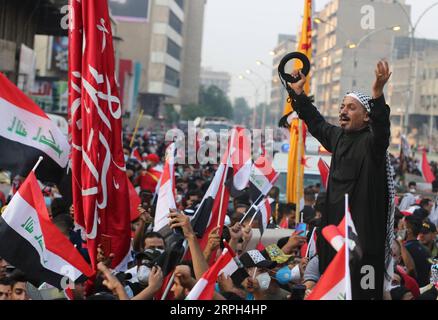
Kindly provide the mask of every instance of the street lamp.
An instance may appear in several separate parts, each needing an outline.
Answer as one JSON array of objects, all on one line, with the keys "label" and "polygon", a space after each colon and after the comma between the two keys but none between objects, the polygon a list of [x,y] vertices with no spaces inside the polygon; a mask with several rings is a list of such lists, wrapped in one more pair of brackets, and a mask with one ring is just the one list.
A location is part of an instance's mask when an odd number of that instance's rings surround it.
[{"label": "street lamp", "polygon": [[356,74],[358,62],[357,59],[357,51],[361,44],[368,39],[373,35],[384,31],[391,30],[395,32],[397,32],[401,30],[400,26],[396,25],[396,26],[385,27],[378,29],[372,31],[366,34],[356,43],[350,43],[350,44],[346,46],[350,49],[354,49],[353,69],[353,73],[352,88],[354,89],[356,85]]},{"label": "street lamp", "polygon": [[412,75],[413,61],[414,55],[413,55],[415,47],[415,33],[420,22],[427,13],[433,8],[438,5],[438,1],[434,3],[425,9],[420,15],[416,22],[414,24],[409,14],[403,4],[398,0],[393,0],[395,4],[399,6],[405,14],[408,21],[410,25],[410,39],[409,60],[408,83],[408,98],[406,99],[404,125],[405,129],[405,133],[407,136],[409,124],[409,105],[411,104],[412,96]]},{"label": "street lamp", "polygon": [[252,128],[255,128],[256,124],[256,117],[257,113],[256,112],[258,100],[259,89],[255,83],[254,81],[253,81],[249,78],[243,75],[239,75],[238,78],[241,80],[245,80],[249,82],[253,86],[255,90],[255,94],[254,98],[255,104],[253,111],[252,124]]},{"label": "street lamp", "polygon": [[263,105],[262,118],[262,123],[261,127],[263,131],[265,129],[266,119],[266,106],[268,102],[268,90],[269,82],[266,80],[259,74],[250,69],[247,69],[246,72],[249,76],[250,75],[252,74],[256,76],[263,82],[265,90],[265,104]]}]

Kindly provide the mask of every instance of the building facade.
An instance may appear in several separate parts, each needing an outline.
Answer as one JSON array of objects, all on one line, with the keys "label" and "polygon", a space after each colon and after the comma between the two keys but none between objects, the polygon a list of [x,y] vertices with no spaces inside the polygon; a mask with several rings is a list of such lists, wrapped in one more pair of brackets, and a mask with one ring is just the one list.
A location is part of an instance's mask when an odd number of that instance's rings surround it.
[{"label": "building facade", "polygon": [[[286,90],[282,85],[279,79],[278,68],[279,64],[281,60],[286,54],[291,52],[296,51],[297,45],[296,40],[296,36],[292,35],[280,34],[278,38],[277,46],[272,50],[271,54],[273,57],[272,75],[271,86],[271,97],[270,104],[271,108],[269,108],[270,116],[271,119],[280,119],[282,115],[287,98],[287,94]],[[293,66],[286,65],[287,68],[292,68]],[[274,122],[272,125],[277,126]]]},{"label": "building facade", "polygon": [[[394,39],[392,63],[393,74],[389,87],[389,102],[391,106],[393,135],[397,137],[403,130],[404,117],[406,116],[406,107],[409,115],[409,126],[408,131],[415,136],[415,140],[425,145],[431,143],[432,146],[438,143],[438,139],[430,141],[437,134],[438,102],[438,40],[421,39],[415,38],[412,56],[410,54],[410,43],[411,39],[408,37],[398,37]],[[409,99],[409,84],[411,88],[412,99]],[[410,70],[411,72],[411,79],[410,84],[408,78]]]},{"label": "building facade", "polygon": [[209,68],[203,68],[201,72],[201,85],[207,88],[211,86],[215,86],[222,90],[226,95],[229,95],[230,91],[231,81],[231,76],[229,73],[225,72],[215,71]]},{"label": "building facade", "polygon": [[119,36],[123,39],[120,44],[121,58],[136,61],[141,64],[141,74],[138,92],[138,104],[147,114],[155,116],[159,114],[159,109],[165,104],[178,105],[192,103],[197,103],[199,86],[203,22],[204,14],[205,0],[145,0],[139,8],[133,7],[131,3],[138,3],[138,1],[127,1],[122,4],[116,0],[110,0],[111,11],[117,22],[117,29]]},{"label": "building facade", "polygon": [[341,99],[346,92],[353,89],[369,93],[374,77],[374,69],[377,62],[383,58],[391,60],[392,41],[395,36],[409,35],[409,28],[410,6],[397,4],[390,0],[376,0],[371,2],[367,0],[332,0],[320,12],[316,13],[313,26],[315,33],[315,54],[313,58],[312,92],[315,96],[315,103],[324,115],[333,120],[337,119]]}]

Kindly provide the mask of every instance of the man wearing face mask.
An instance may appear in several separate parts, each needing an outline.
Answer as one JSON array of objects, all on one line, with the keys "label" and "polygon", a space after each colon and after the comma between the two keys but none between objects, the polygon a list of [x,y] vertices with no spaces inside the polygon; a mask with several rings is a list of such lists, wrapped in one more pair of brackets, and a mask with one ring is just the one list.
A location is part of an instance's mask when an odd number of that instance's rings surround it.
[{"label": "man wearing face mask", "polygon": [[266,300],[270,299],[268,291],[271,283],[271,277],[269,273],[277,264],[276,262],[268,260],[257,250],[251,250],[241,255],[239,259],[245,268],[249,276],[243,281],[242,285],[248,293],[246,300]]},{"label": "man wearing face mask", "polygon": [[161,255],[165,251],[162,249],[157,249],[147,249],[143,252],[137,254],[136,259],[137,265],[129,270],[127,272],[131,274],[130,284],[129,285],[134,295],[139,293],[148,286],[148,280],[155,262]]},{"label": "man wearing face mask", "polygon": [[[306,77],[298,70],[294,71],[293,76],[301,80],[288,86],[294,109],[307,125],[310,133],[332,154],[325,209],[322,218],[321,228],[330,225],[338,225],[344,217],[345,209],[345,194],[349,194],[349,206],[363,252],[362,260],[357,262],[357,268],[352,269],[352,299],[383,299],[384,274],[389,282],[391,259],[390,248],[393,235],[393,203],[394,195],[393,172],[388,152],[390,133],[390,109],[386,102],[383,94],[384,88],[391,75],[387,61],[379,61],[375,70],[375,80],[372,86],[372,97],[357,91],[347,93],[342,100],[339,112],[339,126],[332,125],[326,121],[304,92]],[[337,253],[323,237],[318,237],[317,249],[319,256],[319,266],[321,275]],[[373,288],[362,288],[360,284],[363,274],[360,273],[362,266],[373,266],[375,281]]]}]

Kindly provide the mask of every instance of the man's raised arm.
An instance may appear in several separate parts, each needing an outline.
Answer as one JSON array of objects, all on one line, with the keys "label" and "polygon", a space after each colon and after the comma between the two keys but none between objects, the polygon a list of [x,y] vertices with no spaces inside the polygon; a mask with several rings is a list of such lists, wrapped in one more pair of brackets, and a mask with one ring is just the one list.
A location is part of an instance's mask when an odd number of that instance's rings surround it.
[{"label": "man's raised arm", "polygon": [[332,152],[336,142],[337,138],[342,131],[342,129],[328,123],[319,112],[304,92],[304,86],[306,82],[306,78],[301,71],[295,70],[292,74],[295,78],[299,75],[302,79],[297,82],[289,85],[292,90],[290,90],[293,108],[301,119],[305,121],[310,133],[330,152]]},{"label": "man's raised arm", "polygon": [[390,107],[386,104],[383,92],[385,86],[392,74],[389,70],[388,62],[384,61],[379,61],[375,71],[376,78],[372,88],[373,99],[370,102],[370,117],[371,121],[370,124],[372,131],[372,138],[371,147],[375,155],[380,158],[384,156],[389,145],[390,135]]}]

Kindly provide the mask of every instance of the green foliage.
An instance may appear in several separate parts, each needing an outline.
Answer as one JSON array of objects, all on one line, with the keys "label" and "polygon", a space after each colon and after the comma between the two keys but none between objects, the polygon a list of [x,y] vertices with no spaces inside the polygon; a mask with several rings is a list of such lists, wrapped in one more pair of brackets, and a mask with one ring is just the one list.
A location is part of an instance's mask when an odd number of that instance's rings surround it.
[{"label": "green foliage", "polygon": [[235,99],[234,106],[234,120],[236,124],[241,124],[247,126],[248,126],[251,120],[252,114],[252,110],[249,106],[245,98],[242,97],[238,97],[240,98]]},{"label": "green foliage", "polygon": [[207,88],[201,86],[200,91],[199,101],[199,105],[189,105],[183,106],[181,112],[181,116],[183,120],[193,120],[197,117],[213,116],[220,117],[224,117],[232,120],[233,114],[233,109],[231,103],[228,98],[222,90],[215,86],[211,86]]}]

